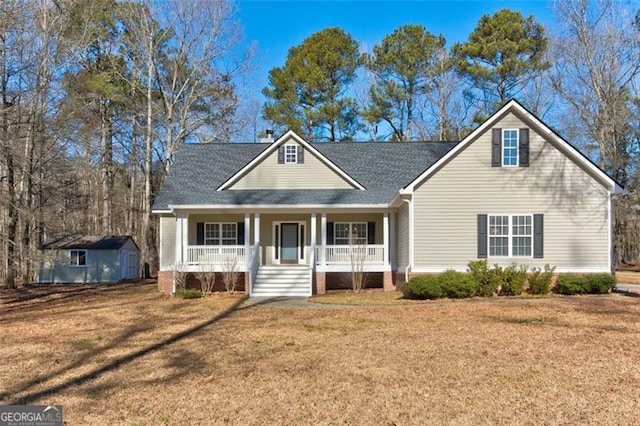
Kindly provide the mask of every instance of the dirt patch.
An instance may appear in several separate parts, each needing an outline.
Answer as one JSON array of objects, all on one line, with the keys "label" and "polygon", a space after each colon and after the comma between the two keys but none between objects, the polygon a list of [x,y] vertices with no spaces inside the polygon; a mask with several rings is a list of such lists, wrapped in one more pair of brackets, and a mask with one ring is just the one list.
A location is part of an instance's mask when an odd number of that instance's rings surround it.
[{"label": "dirt patch", "polygon": [[623,284],[640,284],[640,272],[628,271],[616,271],[616,278],[618,283]]},{"label": "dirt patch", "polygon": [[635,424],[639,419],[637,343],[640,338],[640,307],[635,299],[620,296],[570,297],[490,303],[455,303],[331,310],[313,309],[276,309],[242,305],[242,298],[219,295],[202,299],[182,300],[158,294],[154,284],[116,286],[75,292],[66,287],[19,300],[16,293],[0,293],[0,326],[5,331],[0,351],[0,403],[22,402],[63,405],[68,424],[443,424],[548,423]]}]

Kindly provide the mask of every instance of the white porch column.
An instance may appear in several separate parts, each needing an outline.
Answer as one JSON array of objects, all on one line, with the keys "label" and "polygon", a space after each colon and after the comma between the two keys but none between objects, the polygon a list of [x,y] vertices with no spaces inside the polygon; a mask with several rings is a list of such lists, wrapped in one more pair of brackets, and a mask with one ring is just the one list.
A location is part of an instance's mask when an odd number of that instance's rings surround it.
[{"label": "white porch column", "polygon": [[244,224],[244,236],[245,258],[245,264],[248,271],[250,264],[250,213],[245,213]]},{"label": "white porch column", "polygon": [[316,237],[317,239],[316,233],[317,229],[316,218],[316,213],[311,213],[310,226],[310,248],[311,252],[310,259],[311,266],[315,271],[316,257]]},{"label": "white porch column", "polygon": [[177,213],[176,216],[175,249],[175,260],[174,264],[180,266],[184,265],[187,261],[187,240],[188,236],[187,227],[187,215],[183,213]]},{"label": "white porch column", "polygon": [[321,213],[321,243],[320,262],[323,267],[326,266],[326,247],[327,243],[326,239],[327,231],[327,217],[326,213]]},{"label": "white porch column", "polygon": [[255,213],[254,216],[254,245],[260,242],[260,213]]},{"label": "white porch column", "polygon": [[393,270],[395,269],[396,249],[396,212],[392,211],[390,214],[390,241],[389,250],[390,264]]},{"label": "white porch column", "polygon": [[385,264],[388,265],[389,263],[389,212],[384,212],[383,217],[383,234],[384,254],[383,256]]}]

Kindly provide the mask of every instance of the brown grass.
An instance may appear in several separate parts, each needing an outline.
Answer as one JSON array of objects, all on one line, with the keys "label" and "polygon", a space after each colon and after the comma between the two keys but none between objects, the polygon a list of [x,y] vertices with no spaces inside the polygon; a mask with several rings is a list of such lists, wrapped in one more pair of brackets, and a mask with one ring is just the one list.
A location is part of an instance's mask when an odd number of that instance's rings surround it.
[{"label": "brown grass", "polygon": [[616,271],[616,278],[619,284],[636,284],[640,285],[640,272],[630,271]]},{"label": "brown grass", "polygon": [[62,404],[67,424],[432,424],[637,424],[640,418],[638,343],[640,336],[640,306],[637,299],[618,295],[488,301],[402,306],[359,307],[351,309],[291,309],[241,305],[241,298],[218,295],[198,300],[179,300],[157,294],[153,284],[138,285],[50,287],[0,293],[0,326],[3,331],[0,352],[0,403]]}]

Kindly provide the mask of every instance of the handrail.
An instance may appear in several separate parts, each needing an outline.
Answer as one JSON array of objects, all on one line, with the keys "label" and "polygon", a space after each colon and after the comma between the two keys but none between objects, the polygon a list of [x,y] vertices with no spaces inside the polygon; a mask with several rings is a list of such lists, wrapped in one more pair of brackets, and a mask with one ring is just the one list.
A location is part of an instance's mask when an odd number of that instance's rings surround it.
[{"label": "handrail", "polygon": [[255,279],[257,274],[257,270],[259,265],[259,242],[256,242],[253,247],[251,251],[251,255],[249,265],[249,296],[253,291],[253,287],[255,283]]}]

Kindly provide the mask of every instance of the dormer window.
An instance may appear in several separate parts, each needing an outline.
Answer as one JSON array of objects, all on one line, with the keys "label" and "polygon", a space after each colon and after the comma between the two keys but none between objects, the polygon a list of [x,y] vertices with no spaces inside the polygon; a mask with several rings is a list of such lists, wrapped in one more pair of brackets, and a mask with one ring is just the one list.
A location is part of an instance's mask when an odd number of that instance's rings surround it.
[{"label": "dormer window", "polygon": [[284,148],[284,163],[287,164],[297,164],[297,146],[295,145],[285,145]]},{"label": "dormer window", "polygon": [[503,129],[502,134],[502,166],[508,167],[513,166],[518,166],[518,129]]}]

